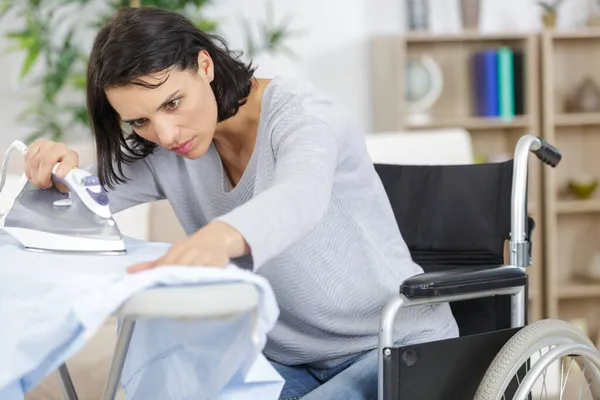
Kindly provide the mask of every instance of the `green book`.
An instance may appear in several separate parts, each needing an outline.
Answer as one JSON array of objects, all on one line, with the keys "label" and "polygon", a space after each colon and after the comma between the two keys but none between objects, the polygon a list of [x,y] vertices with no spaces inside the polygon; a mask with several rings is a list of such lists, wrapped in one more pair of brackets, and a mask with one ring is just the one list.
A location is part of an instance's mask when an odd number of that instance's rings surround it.
[{"label": "green book", "polygon": [[508,121],[513,119],[515,115],[514,84],[513,57],[513,51],[508,47],[505,46],[498,49],[498,80],[499,114],[502,119]]}]

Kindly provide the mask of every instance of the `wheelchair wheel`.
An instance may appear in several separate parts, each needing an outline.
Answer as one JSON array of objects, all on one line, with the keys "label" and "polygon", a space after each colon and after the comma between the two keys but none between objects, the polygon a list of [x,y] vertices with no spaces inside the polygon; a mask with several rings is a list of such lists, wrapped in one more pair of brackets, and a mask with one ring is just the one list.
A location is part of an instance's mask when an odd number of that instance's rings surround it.
[{"label": "wheelchair wheel", "polygon": [[[490,365],[477,390],[474,400],[525,400],[533,398],[550,399],[600,399],[600,354],[588,337],[572,325],[564,321],[548,319],[525,326],[506,343]],[[548,384],[545,379],[555,380]],[[574,381],[566,382],[572,377]]]}]

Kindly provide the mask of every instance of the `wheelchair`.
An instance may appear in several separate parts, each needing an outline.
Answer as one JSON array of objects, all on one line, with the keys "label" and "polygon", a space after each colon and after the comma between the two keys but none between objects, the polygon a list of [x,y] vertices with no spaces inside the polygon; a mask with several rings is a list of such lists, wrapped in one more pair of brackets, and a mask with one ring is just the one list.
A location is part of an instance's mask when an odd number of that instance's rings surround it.
[{"label": "wheelchair", "polygon": [[[396,220],[415,262],[422,266],[424,272],[399,283],[399,293],[388,301],[380,317],[379,343],[378,400],[480,400],[550,398],[546,379],[551,371],[559,371],[559,399],[574,397],[563,397],[569,375],[581,377],[583,389],[591,394],[581,398],[600,399],[600,354],[591,341],[572,325],[560,320],[546,319],[527,325],[528,284],[527,267],[531,266],[532,238],[535,222],[527,213],[528,158],[530,151],[550,167],[557,167],[562,156],[556,148],[535,136],[524,134],[517,143],[512,160],[498,163],[463,165],[397,165],[376,163],[375,167],[390,199]],[[459,327],[459,337],[450,339],[404,346],[394,346],[393,329],[397,313],[404,307],[448,302]]]}]

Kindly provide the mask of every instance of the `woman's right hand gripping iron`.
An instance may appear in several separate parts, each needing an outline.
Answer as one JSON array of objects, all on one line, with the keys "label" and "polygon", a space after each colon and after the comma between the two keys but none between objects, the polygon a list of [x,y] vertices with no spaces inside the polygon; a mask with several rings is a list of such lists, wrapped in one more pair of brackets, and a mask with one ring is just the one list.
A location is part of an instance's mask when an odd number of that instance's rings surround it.
[{"label": "woman's right hand gripping iron", "polygon": [[68,172],[75,168],[78,168],[79,162],[79,154],[64,144],[45,139],[38,139],[29,146],[25,159],[25,164],[24,171],[28,179],[36,186],[40,188],[48,188],[54,185],[58,190],[64,193],[69,191],[68,187],[63,183],[52,180],[52,171],[55,165],[59,163],[56,174],[59,178],[66,176]]}]

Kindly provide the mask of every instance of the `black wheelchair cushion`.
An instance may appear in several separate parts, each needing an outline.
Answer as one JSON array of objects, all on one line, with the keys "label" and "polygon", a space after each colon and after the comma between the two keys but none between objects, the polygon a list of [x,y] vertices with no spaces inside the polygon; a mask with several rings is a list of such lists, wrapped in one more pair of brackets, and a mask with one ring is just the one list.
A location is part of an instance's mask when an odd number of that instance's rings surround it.
[{"label": "black wheelchair cushion", "polygon": [[505,288],[525,286],[527,282],[527,275],[522,269],[514,267],[488,266],[480,266],[476,267],[464,267],[448,270],[443,270],[435,272],[427,272],[416,275],[404,281],[400,287],[400,293],[409,298],[424,298],[471,293]]}]

